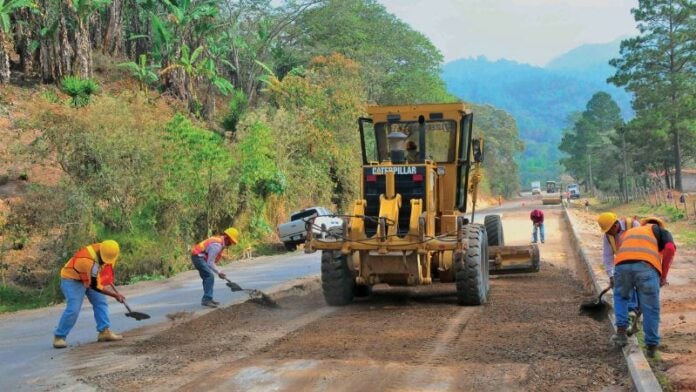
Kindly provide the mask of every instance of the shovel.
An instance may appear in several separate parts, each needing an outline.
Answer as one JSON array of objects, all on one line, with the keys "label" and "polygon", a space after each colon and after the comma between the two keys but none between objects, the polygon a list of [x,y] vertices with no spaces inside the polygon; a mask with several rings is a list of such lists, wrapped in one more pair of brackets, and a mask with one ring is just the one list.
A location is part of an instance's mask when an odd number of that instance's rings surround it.
[{"label": "shovel", "polygon": [[124,301],[123,303],[128,311],[125,315],[129,317],[133,318],[139,321],[151,318],[150,317],[150,315],[140,312],[136,311],[132,311],[128,304]]},{"label": "shovel", "polygon": [[[133,311],[131,309],[124,299],[123,303],[126,308],[129,311],[125,314],[128,318],[129,317],[133,318],[139,321],[151,318],[150,317],[150,315],[141,312]],[[116,289],[114,285],[110,285],[113,291],[120,294]]]},{"label": "shovel", "polygon": [[243,289],[242,287],[226,278],[223,279],[227,281],[226,285],[234,292],[241,291],[246,291],[249,297],[262,305],[273,308],[279,308],[279,306],[271,297],[259,290],[253,289]]},{"label": "shovel", "polygon": [[586,302],[582,303],[580,307],[581,311],[588,313],[599,313],[605,311],[607,305],[602,299],[605,293],[607,293],[611,289],[610,285],[601,292],[596,300]]}]

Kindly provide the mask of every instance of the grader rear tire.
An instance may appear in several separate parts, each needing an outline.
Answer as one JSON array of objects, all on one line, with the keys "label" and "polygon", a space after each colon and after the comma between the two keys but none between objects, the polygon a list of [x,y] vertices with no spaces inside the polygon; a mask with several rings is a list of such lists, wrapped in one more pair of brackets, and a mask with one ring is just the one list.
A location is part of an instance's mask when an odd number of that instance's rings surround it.
[{"label": "grader rear tire", "polygon": [[321,273],[322,289],[326,303],[331,306],[343,306],[352,302],[356,286],[353,274],[348,267],[346,256],[339,251],[323,251],[321,262]]},{"label": "grader rear tire", "polygon": [[504,239],[503,228],[501,219],[501,215],[487,215],[484,220],[484,225],[486,229],[487,237],[489,246],[504,246]]},{"label": "grader rear tire", "polygon": [[487,237],[484,226],[477,224],[470,224],[466,229],[465,237],[468,241],[468,248],[465,253],[456,255],[454,261],[455,275],[458,301],[459,305],[470,306],[476,306],[485,304],[489,290],[489,275],[488,248]]}]

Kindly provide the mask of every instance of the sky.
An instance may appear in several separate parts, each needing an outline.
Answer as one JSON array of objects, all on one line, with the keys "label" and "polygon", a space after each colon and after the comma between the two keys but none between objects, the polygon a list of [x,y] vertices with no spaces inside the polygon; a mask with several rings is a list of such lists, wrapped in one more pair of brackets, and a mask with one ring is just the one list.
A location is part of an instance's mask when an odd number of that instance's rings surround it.
[{"label": "sky", "polygon": [[637,7],[637,0],[378,0],[391,13],[428,37],[444,56],[446,62],[461,58],[484,56],[492,60],[504,58],[543,67],[552,59],[580,45],[611,42],[618,38],[638,35],[630,9]]}]

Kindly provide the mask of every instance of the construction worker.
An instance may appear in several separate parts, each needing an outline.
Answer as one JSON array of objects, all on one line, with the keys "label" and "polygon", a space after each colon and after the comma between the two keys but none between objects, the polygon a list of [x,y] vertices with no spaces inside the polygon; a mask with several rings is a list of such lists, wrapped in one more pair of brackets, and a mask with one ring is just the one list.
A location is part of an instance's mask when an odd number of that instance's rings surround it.
[{"label": "construction worker", "polygon": [[222,256],[222,250],[232,245],[238,244],[239,236],[239,231],[232,227],[225,230],[222,235],[211,237],[195,245],[192,250],[191,259],[202,280],[204,294],[200,305],[214,308],[218,306],[219,302],[215,301],[213,297],[214,275],[216,274],[222,279],[226,279],[226,275],[218,269],[216,264]]},{"label": "construction worker", "polygon": [[66,337],[76,323],[85,295],[92,305],[98,333],[97,342],[122,340],[122,336],[113,333],[110,329],[109,313],[107,301],[105,295],[113,297],[121,303],[126,299],[113,288],[114,278],[113,268],[115,267],[120,251],[118,243],[112,240],[106,240],[100,243],[91,244],[78,250],[61,270],[61,290],[66,299],[66,307],[54,332],[53,347],[58,348],[67,348]]},{"label": "construction worker", "polygon": [[408,163],[415,163],[417,162],[419,157],[418,156],[417,146],[415,142],[413,141],[408,141],[406,147],[407,152],[406,159]]},{"label": "construction worker", "polygon": [[671,233],[664,228],[664,224],[659,220],[650,218],[644,221],[641,226],[628,229],[623,233],[614,258],[614,309],[616,321],[616,332],[611,339],[617,346],[622,347],[627,344],[628,306],[632,291],[636,289],[643,314],[644,339],[647,347],[646,353],[648,357],[654,357],[660,341],[659,331],[660,309],[659,292],[661,287],[667,284],[667,275],[676,250]]},{"label": "construction worker", "polygon": [[[597,220],[601,230],[605,234],[603,237],[603,243],[602,260],[608,277],[610,282],[610,287],[614,288],[614,260],[618,246],[620,246],[622,234],[628,229],[641,226],[641,224],[637,217],[629,218],[624,217],[620,218],[613,212],[604,212],[598,216]],[[631,335],[636,332],[634,328],[641,313],[636,290],[632,290],[630,298],[627,304],[629,317],[629,325],[628,334]]]},{"label": "construction worker", "polygon": [[530,218],[533,224],[533,238],[532,243],[537,243],[537,232],[540,232],[540,237],[541,243],[544,243],[545,239],[544,222],[544,216],[543,212],[539,209],[534,209],[530,214]]}]

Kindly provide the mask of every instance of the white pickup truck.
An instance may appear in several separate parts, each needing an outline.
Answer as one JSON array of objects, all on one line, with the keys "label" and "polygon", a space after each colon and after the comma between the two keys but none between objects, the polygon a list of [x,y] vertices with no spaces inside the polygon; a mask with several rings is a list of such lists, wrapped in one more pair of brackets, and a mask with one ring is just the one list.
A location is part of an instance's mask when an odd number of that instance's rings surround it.
[{"label": "white pickup truck", "polygon": [[307,235],[306,222],[316,215],[317,217],[314,221],[314,225],[312,228],[313,235],[319,238],[325,239],[329,238],[333,235],[341,235],[343,224],[342,219],[334,217],[332,212],[323,207],[311,207],[292,213],[290,218],[290,222],[284,223],[277,226],[277,232],[287,251],[294,251],[298,245],[304,243]]}]

